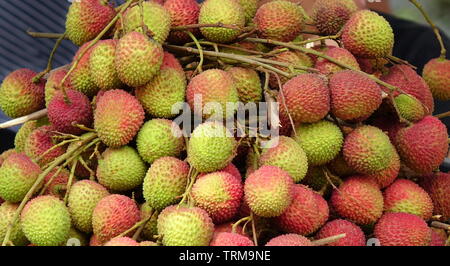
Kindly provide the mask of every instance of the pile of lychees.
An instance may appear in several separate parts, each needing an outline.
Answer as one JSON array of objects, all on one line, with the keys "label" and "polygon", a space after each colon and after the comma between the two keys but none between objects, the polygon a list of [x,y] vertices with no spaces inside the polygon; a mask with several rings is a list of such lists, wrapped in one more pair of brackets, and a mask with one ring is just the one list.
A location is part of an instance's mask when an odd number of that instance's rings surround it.
[{"label": "pile of lychees", "polygon": [[[434,99],[450,100],[450,61],[443,56],[428,62],[421,77],[407,62],[392,56],[394,33],[388,22],[375,12],[358,9],[353,0],[317,0],[309,16],[298,1],[269,0],[207,0],[200,4],[193,0],[127,1],[118,7],[106,0],[81,0],[72,2],[67,14],[66,31],[56,43],[55,49],[65,37],[80,47],[71,64],[37,73],[27,69],[16,70],[5,78],[0,88],[0,108],[7,115],[24,123],[17,134],[14,148],[0,155],[0,241],[5,245],[57,246],[67,244],[121,246],[185,245],[190,246],[310,246],[314,245],[365,246],[369,238],[376,238],[381,245],[446,245],[450,215],[450,174],[438,171],[449,150],[447,128],[433,115]],[[252,103],[278,103],[278,108],[270,108],[272,126],[281,134],[269,135],[250,125],[263,114],[237,119],[241,107]],[[192,127],[189,123],[179,123],[179,117],[195,118],[201,122]]]}]

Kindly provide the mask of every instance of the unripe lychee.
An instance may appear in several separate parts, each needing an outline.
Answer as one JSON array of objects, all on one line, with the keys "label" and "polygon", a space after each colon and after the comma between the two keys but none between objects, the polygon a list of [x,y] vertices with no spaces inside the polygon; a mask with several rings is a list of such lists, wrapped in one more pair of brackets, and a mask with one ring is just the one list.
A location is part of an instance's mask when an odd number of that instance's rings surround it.
[{"label": "unripe lychee", "polygon": [[435,98],[444,101],[450,100],[450,60],[438,58],[436,58],[429,61],[425,66],[423,70],[422,76],[429,86]]},{"label": "unripe lychee", "polygon": [[112,4],[107,1],[95,0],[84,0],[82,1],[73,1],[68,11],[66,21],[66,33],[69,39],[75,44],[79,46],[95,38],[107,25],[114,17],[116,13]]},{"label": "unripe lychee", "polygon": [[121,81],[129,86],[134,87],[142,86],[146,84],[159,72],[163,58],[163,50],[160,44],[139,32],[132,31],[120,39],[116,47],[115,60],[115,65],[118,76]]},{"label": "unripe lychee", "polygon": [[245,200],[248,204],[250,208],[256,215],[264,217],[273,217],[281,215],[291,203],[292,201],[294,190],[294,185],[292,177],[285,171],[275,166],[263,166],[248,176],[244,186]]},{"label": "unripe lychee", "polygon": [[229,173],[223,172],[215,172],[203,176],[196,181],[192,188],[192,196],[195,201],[195,205],[207,211],[214,223],[220,224],[229,220],[235,216],[240,206],[243,195],[243,187],[242,183]]},{"label": "unripe lychee", "polygon": [[130,94],[122,90],[111,90],[106,92],[98,99],[94,115],[94,127],[103,143],[111,147],[119,147],[125,145],[131,141],[138,132],[144,121],[145,114],[143,109],[138,100]]},{"label": "unripe lychee", "polygon": [[32,80],[38,74],[28,69],[18,69],[7,75],[0,86],[0,108],[8,117],[15,118],[26,115],[44,108],[44,92],[45,80],[39,80],[36,84]]}]

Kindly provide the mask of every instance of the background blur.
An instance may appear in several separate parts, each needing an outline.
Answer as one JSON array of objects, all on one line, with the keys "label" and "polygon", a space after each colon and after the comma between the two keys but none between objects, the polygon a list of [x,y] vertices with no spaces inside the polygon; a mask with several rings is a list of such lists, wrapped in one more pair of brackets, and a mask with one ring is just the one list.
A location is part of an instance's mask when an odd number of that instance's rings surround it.
[{"label": "background blur", "polygon": [[[32,38],[26,34],[27,30],[42,32],[51,32],[60,33],[64,32],[65,25],[65,15],[70,4],[69,0],[0,0],[0,82],[9,73],[14,70],[20,68],[29,68],[37,72],[45,68],[49,54],[53,46],[55,40],[41,39]],[[367,0],[369,7],[378,10],[393,14],[400,17],[421,23],[425,23],[419,12],[410,4],[408,0]],[[450,0],[421,0],[421,2],[440,28],[450,35]],[[77,48],[69,41],[65,40],[57,51],[54,62],[54,67],[66,64],[70,62]],[[0,123],[8,119],[0,112]],[[119,0],[115,2],[121,3],[124,0]]]}]

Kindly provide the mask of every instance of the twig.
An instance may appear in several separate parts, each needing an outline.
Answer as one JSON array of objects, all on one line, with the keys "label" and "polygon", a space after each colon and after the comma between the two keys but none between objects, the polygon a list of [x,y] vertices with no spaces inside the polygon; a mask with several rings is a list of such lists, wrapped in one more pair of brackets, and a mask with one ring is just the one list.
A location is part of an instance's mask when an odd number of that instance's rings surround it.
[{"label": "twig", "polygon": [[258,242],[256,230],[255,221],[253,212],[251,212],[250,215],[251,222],[252,228],[252,232],[254,244],[256,246],[258,246]]},{"label": "twig", "polygon": [[450,231],[450,225],[448,224],[436,221],[433,221],[431,224],[431,226],[435,228],[442,229],[449,231]]},{"label": "twig", "polygon": [[117,237],[121,237],[125,236],[129,234],[142,225],[145,225],[151,218],[151,216],[150,216],[138,222],[128,229],[117,236]]},{"label": "twig", "polygon": [[185,31],[189,29],[203,28],[206,27],[215,27],[233,29],[243,31],[246,29],[244,28],[242,28],[236,25],[219,23],[214,23],[216,24],[193,24],[181,26],[176,26],[171,28],[172,31]]},{"label": "twig", "polygon": [[42,77],[52,70],[52,65],[54,56],[63,39],[66,37],[66,33],[64,33],[55,43],[55,44],[49,56],[46,69],[38,74],[33,78],[33,82],[36,83],[38,83]]},{"label": "twig", "polygon": [[63,35],[65,34],[63,33],[49,33],[37,32],[29,31],[29,30],[25,32],[32,37],[37,38],[57,39],[62,38],[60,37],[64,36],[64,39],[68,39],[68,37]]},{"label": "twig", "polygon": [[199,51],[200,61],[195,70],[193,74],[194,77],[197,73],[199,73],[203,72],[202,65],[203,67],[204,60],[203,51],[202,47],[197,39],[192,32],[188,31],[185,31],[194,42],[196,46]]},{"label": "twig", "polygon": [[343,234],[341,234],[325,238],[317,240],[312,241],[312,243],[316,246],[320,246],[332,243],[337,241],[347,236],[346,235],[344,232]]},{"label": "twig", "polygon": [[435,117],[440,119],[445,118],[450,116],[450,111],[445,112],[440,114],[438,114],[433,117]]},{"label": "twig", "polygon": [[[71,169],[69,177],[67,184],[67,187],[64,199],[64,203],[67,204],[68,198],[73,181],[75,173],[75,170],[77,166],[78,162],[77,158],[71,167]],[[81,156],[80,154],[79,156]]]},{"label": "twig", "polygon": [[3,129],[13,127],[27,122],[31,120],[36,120],[41,118],[47,115],[47,109],[44,109],[15,119],[10,120],[0,124],[0,129]]},{"label": "twig", "polygon": [[398,64],[403,64],[408,66],[414,69],[417,69],[417,67],[411,64],[407,61],[400,58],[396,57],[392,55],[389,55],[387,58],[392,61]]},{"label": "twig", "polygon": [[[204,55],[206,55],[215,57],[228,58],[247,63],[254,65],[261,66],[261,67],[272,71],[289,78],[291,76],[290,74],[276,68],[267,64],[260,62],[250,57],[231,54],[219,52],[207,51],[203,51]],[[188,52],[189,53],[193,53],[198,54],[201,52],[197,49],[196,49],[189,47],[178,46],[174,45],[164,44],[164,47],[175,50]]]},{"label": "twig", "polygon": [[439,30],[429,16],[425,11],[421,4],[418,1],[414,0],[409,0],[421,13],[425,19],[432,28],[441,47],[440,58],[445,59],[446,57],[446,49],[440,33]]}]

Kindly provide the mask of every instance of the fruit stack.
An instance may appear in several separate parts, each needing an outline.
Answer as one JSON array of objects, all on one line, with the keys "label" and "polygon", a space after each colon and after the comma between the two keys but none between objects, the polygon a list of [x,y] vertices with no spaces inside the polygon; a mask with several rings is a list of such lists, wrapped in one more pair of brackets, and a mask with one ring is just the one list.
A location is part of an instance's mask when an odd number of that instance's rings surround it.
[{"label": "fruit stack", "polygon": [[[450,174],[438,171],[447,154],[449,141],[446,127],[433,113],[433,99],[450,100],[450,61],[442,57],[431,60],[420,77],[410,64],[392,56],[394,33],[388,22],[375,12],[358,9],[353,0],[317,0],[309,16],[298,1],[268,0],[207,0],[200,4],[193,0],[128,1],[118,7],[105,0],[81,0],[72,2],[67,14],[66,31],[59,39],[69,39],[80,48],[69,65],[36,73],[28,69],[15,70],[3,80],[0,90],[0,108],[7,115],[24,123],[15,138],[15,148],[0,155],[0,240],[3,245],[57,246],[72,243],[95,246],[208,246],[311,246],[316,245],[365,246],[368,239],[377,238],[379,245],[446,245],[450,215]],[[253,116],[238,117],[242,106],[271,103],[276,120],[270,126],[281,134],[267,135],[251,127]],[[179,117],[197,119],[198,124],[180,123]]]}]

